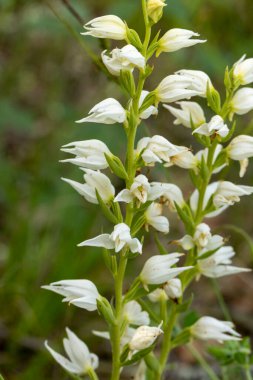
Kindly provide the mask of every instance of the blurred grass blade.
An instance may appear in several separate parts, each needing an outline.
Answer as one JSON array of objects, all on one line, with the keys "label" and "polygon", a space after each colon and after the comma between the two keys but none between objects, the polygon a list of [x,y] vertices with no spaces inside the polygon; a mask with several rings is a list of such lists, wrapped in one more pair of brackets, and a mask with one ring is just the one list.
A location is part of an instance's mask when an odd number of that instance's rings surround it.
[{"label": "blurred grass blade", "polygon": [[242,237],[245,240],[249,247],[250,249],[250,253],[253,261],[253,240],[250,235],[241,228],[240,227],[228,224],[226,224],[221,226],[220,227],[220,228],[230,230],[236,233]]}]

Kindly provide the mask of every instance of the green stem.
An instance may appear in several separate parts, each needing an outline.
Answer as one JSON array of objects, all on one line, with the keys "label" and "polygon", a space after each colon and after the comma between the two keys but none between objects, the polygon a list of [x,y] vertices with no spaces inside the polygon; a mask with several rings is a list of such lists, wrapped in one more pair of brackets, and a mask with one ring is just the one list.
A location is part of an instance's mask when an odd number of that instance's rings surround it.
[{"label": "green stem", "polygon": [[161,380],[161,378],[164,372],[171,349],[171,341],[172,341],[171,337],[173,329],[177,316],[177,312],[176,305],[173,304],[171,310],[170,315],[168,319],[164,324],[165,325],[164,332],[163,340],[160,358],[159,359],[160,366],[155,378],[155,380]]},{"label": "green stem", "polygon": [[[111,329],[111,336],[113,360],[111,380],[118,380],[120,376],[120,346],[122,318],[123,298],[122,294],[124,277],[127,264],[126,252],[121,252],[118,267],[118,271],[115,277],[115,312],[116,324]],[[130,109],[130,114],[129,121],[131,121],[128,126],[127,133],[127,143],[126,166],[128,177],[127,188],[130,188],[134,180],[136,174],[135,159],[134,153],[136,133],[141,120],[139,116],[139,104],[141,93],[144,87],[146,76],[144,70],[140,71],[138,83],[136,91],[132,100],[132,105]],[[151,34],[151,28],[148,22],[148,19],[146,7],[146,1],[142,0],[144,18],[146,29],[145,38],[143,44],[143,55],[146,57]],[[126,210],[125,223],[131,228],[133,216],[133,210],[134,204],[132,202],[127,205]]]},{"label": "green stem", "polygon": [[112,369],[111,380],[118,380],[120,375],[120,348],[121,330],[122,308],[122,301],[123,283],[125,271],[127,263],[127,259],[121,251],[118,269],[117,273],[115,277],[115,315],[116,321],[115,325],[111,329],[111,334],[112,352],[113,360]]},{"label": "green stem", "polygon": [[188,344],[187,346],[189,350],[205,371],[211,380],[219,380],[219,379],[213,370],[208,363],[200,353],[195,348],[192,344]]},{"label": "green stem", "polygon": [[88,370],[88,374],[91,380],[98,380],[98,377],[96,373],[93,368],[91,368]]},{"label": "green stem", "polygon": [[250,368],[246,368],[245,371],[246,380],[252,380],[252,377]]},{"label": "green stem", "polygon": [[203,217],[203,207],[204,199],[207,187],[210,181],[212,174],[212,166],[214,154],[216,147],[218,143],[217,140],[214,140],[208,151],[207,166],[209,172],[207,177],[203,183],[201,189],[199,189],[199,197],[195,220],[196,220],[196,225],[199,224]]}]

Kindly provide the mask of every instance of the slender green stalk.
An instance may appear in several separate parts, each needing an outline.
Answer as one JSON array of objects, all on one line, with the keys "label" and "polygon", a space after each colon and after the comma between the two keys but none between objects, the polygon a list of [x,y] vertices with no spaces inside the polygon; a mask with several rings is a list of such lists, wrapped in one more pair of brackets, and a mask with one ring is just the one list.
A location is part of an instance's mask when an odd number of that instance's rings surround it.
[{"label": "slender green stalk", "polygon": [[252,376],[250,368],[246,368],[245,371],[246,380],[252,380],[253,379]]},{"label": "slender green stalk", "polygon": [[[120,346],[122,318],[123,292],[123,284],[127,261],[126,252],[120,252],[120,256],[118,270],[114,280],[115,280],[115,311],[116,323],[111,329],[111,336],[113,360],[111,380],[118,380],[120,376]],[[134,156],[135,141],[137,129],[140,123],[139,112],[139,102],[142,91],[144,87],[146,77],[144,72],[141,71],[139,76],[137,88],[133,98],[132,99],[132,105],[130,109],[130,117],[131,123],[129,123],[127,133],[127,143],[126,166],[128,176],[127,187],[130,188],[134,180],[136,172],[136,169],[134,161],[135,157]],[[146,10],[146,1],[143,9],[146,31],[143,46],[143,55],[146,57],[148,45],[150,40],[151,30],[150,26],[147,25],[144,7]],[[126,212],[125,223],[131,228],[133,216],[133,201],[127,205]]]},{"label": "slender green stalk", "polygon": [[218,284],[216,280],[214,279],[211,280],[211,281],[213,289],[217,298],[219,305],[221,309],[226,320],[230,321],[232,320],[231,316],[227,307],[220,289]]},{"label": "slender green stalk", "polygon": [[173,304],[171,308],[170,314],[168,318],[167,319],[165,315],[166,321],[164,321],[164,333],[162,347],[160,356],[159,361],[160,364],[158,372],[156,373],[155,380],[161,380],[162,376],[164,372],[171,349],[172,335],[173,328],[175,324],[177,316],[177,314],[176,305]]},{"label": "slender green stalk", "polygon": [[119,379],[120,373],[120,350],[121,328],[122,301],[123,283],[125,271],[127,263],[127,260],[122,251],[120,254],[120,259],[117,273],[115,277],[115,310],[116,324],[112,327],[111,332],[112,351],[113,357],[113,365],[112,369],[111,380],[115,380]]},{"label": "slender green stalk", "polygon": [[213,370],[205,359],[199,352],[192,344],[188,344],[187,347],[192,354],[199,363],[203,369],[207,374],[211,380],[219,380],[219,379]]},{"label": "slender green stalk", "polygon": [[93,369],[94,368],[90,368],[88,372],[88,374],[91,380],[98,380],[98,377],[96,373]]}]

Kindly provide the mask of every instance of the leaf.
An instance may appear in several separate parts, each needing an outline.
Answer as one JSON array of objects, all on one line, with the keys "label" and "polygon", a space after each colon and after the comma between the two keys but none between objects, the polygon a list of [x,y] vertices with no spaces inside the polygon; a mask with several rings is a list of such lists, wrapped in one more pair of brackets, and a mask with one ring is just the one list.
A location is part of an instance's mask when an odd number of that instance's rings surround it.
[{"label": "leaf", "polygon": [[111,154],[112,155],[109,155],[105,153],[105,155],[104,153],[107,162],[112,172],[118,176],[118,177],[128,181],[128,175],[123,164],[120,159],[116,156]]},{"label": "leaf", "polygon": [[120,365],[124,366],[128,366],[133,364],[139,361],[147,355],[154,349],[155,345],[154,343],[153,345],[149,346],[149,347],[139,351],[133,355],[131,359],[127,360]]},{"label": "leaf", "polygon": [[105,203],[99,194],[97,190],[96,191],[96,196],[99,204],[103,213],[109,221],[110,221],[114,224],[118,224],[118,220],[116,216],[113,214],[109,208]]},{"label": "leaf", "polygon": [[131,96],[132,98],[134,95],[136,90],[134,78],[130,70],[121,70],[120,73],[120,82],[123,87]]},{"label": "leaf", "polygon": [[186,328],[177,335],[172,341],[172,348],[175,348],[186,344],[190,341],[191,335],[190,330]]},{"label": "leaf", "polygon": [[192,218],[185,211],[178,206],[176,202],[174,202],[177,212],[180,218],[184,224],[186,228],[187,232],[193,232],[194,230],[194,222]]}]

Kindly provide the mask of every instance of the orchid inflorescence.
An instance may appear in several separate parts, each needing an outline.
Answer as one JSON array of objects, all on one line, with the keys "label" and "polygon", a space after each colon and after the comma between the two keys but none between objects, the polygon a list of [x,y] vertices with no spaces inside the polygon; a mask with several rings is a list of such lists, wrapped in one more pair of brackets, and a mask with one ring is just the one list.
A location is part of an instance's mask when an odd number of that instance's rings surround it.
[{"label": "orchid inflorescence", "polygon": [[[83,175],[83,182],[62,178],[88,202],[98,205],[112,226],[108,233],[103,233],[77,244],[83,247],[103,247],[106,261],[114,280],[115,292],[110,301],[102,295],[92,281],[84,279],[58,281],[43,287],[64,297],[62,301],[91,312],[97,310],[107,323],[107,331],[94,331],[95,335],[110,340],[112,348],[112,361],[111,380],[118,380],[125,366],[133,365],[136,369],[135,379],[162,379],[170,352],[173,348],[187,344],[193,339],[225,341],[241,339],[241,335],[235,331],[232,321],[223,321],[207,316],[200,317],[189,326],[183,328],[180,316],[191,307],[191,302],[185,299],[185,292],[194,279],[200,281],[201,277],[217,278],[249,270],[231,264],[236,252],[221,235],[213,234],[209,225],[203,220],[215,217],[239,201],[241,197],[253,193],[253,187],[229,182],[222,177],[213,183],[212,174],[218,174],[233,160],[240,162],[240,177],[244,176],[253,153],[253,136],[236,135],[234,115],[243,115],[253,109],[253,88],[244,86],[253,83],[253,59],[248,59],[244,56],[225,72],[226,97],[222,105],[221,97],[207,74],[201,71],[183,69],[162,79],[155,89],[147,90],[144,84],[154,69],[148,63],[151,57],[206,42],[197,33],[183,29],[171,29],[160,38],[159,33],[152,39],[152,26],[158,22],[166,5],[164,0],[141,0],[145,27],[145,37],[143,43],[136,31],[128,27],[127,23],[116,16],[110,15],[95,18],[85,25],[86,32],[82,34],[99,38],[106,38],[125,42],[125,46],[101,53],[101,58],[109,75],[113,76],[128,94],[127,107],[114,98],[108,98],[93,106],[88,115],[76,122],[110,124],[119,123],[123,126],[127,141],[125,164],[101,140],[76,141],[63,146],[62,151],[73,156],[61,161],[78,165]],[[57,362],[68,372],[78,378],[85,376],[98,380],[99,359],[71,330],[67,329],[67,338],[63,342],[68,359],[57,353],[46,343],[47,348]],[[158,114],[160,104],[175,117],[174,124],[186,127],[185,134],[191,133],[203,147],[195,154],[189,147],[176,145],[163,136],[157,135],[142,138],[136,142],[136,132],[143,121]],[[125,272],[129,259],[137,260],[139,255],[147,256],[144,238],[144,231],[169,234],[170,224],[165,213],[175,212],[185,226],[185,236],[171,242],[177,246],[177,252],[169,253],[156,236],[159,253],[147,258],[142,269],[125,289]],[[155,165],[162,165],[166,171],[173,166],[188,170],[195,189],[187,200],[179,187],[173,183],[150,181],[149,177]],[[108,175],[103,172],[109,169],[116,176],[124,180],[124,186],[118,194]],[[200,105],[195,100],[204,98],[213,115],[209,120]]]}]

